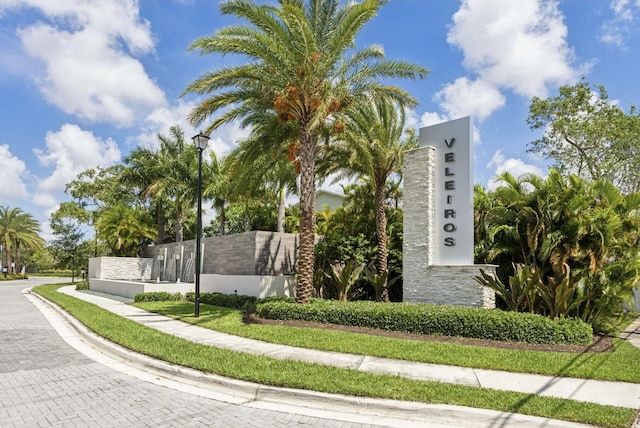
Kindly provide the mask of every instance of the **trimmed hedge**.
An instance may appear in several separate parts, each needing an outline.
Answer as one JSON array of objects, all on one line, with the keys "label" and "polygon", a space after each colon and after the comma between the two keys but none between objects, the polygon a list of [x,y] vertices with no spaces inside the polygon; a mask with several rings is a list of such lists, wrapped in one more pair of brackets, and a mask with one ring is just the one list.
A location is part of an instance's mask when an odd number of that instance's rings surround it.
[{"label": "trimmed hedge", "polygon": [[[249,310],[254,311],[258,299],[254,296],[230,294],[225,294],[217,292],[212,293],[200,293],[200,303],[216,306],[236,309]],[[195,302],[195,293],[189,292],[185,295],[187,301]]]},{"label": "trimmed hedge", "polygon": [[587,345],[593,343],[593,328],[579,319],[569,318],[555,321],[540,315],[475,308],[409,303],[382,303],[366,301],[343,302],[313,299],[309,305],[294,304],[293,299],[271,299],[258,302],[255,313],[262,318],[285,320],[300,320],[389,330],[432,335],[438,335],[541,344],[574,344]]},{"label": "trimmed hedge", "polygon": [[142,293],[137,293],[134,297],[134,302],[149,302],[172,301],[181,301],[185,300],[184,296],[178,292],[173,293],[167,292],[146,292]]}]

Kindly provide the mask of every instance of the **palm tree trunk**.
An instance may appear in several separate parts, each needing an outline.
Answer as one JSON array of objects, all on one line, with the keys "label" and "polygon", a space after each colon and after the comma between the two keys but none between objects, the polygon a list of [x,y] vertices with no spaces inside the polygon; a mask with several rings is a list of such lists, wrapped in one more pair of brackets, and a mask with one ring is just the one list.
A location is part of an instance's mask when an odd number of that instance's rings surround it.
[{"label": "palm tree trunk", "polygon": [[176,242],[182,242],[184,239],[184,214],[182,209],[178,209],[177,211],[176,218]]},{"label": "palm tree trunk", "polygon": [[16,240],[16,271],[20,271],[21,273],[20,252],[20,241],[18,240]]},{"label": "palm tree trunk", "polygon": [[248,196],[247,199],[245,201],[244,220],[244,231],[246,232],[250,231],[250,222],[248,208]]},{"label": "palm tree trunk", "polygon": [[303,130],[300,140],[299,153],[299,157],[301,170],[300,199],[300,224],[298,266],[298,272],[296,292],[296,302],[305,304],[309,303],[313,288],[314,260],[315,218],[315,167],[314,144],[313,134],[307,131],[301,126]]},{"label": "palm tree trunk", "polygon": [[11,267],[12,263],[12,257],[10,244],[9,246],[7,242],[7,245],[5,245],[6,256],[7,266],[7,273],[10,274],[12,273]]},{"label": "palm tree trunk", "polygon": [[279,192],[279,204],[278,209],[277,228],[277,232],[283,233],[285,224],[285,197],[284,188],[281,188]]},{"label": "palm tree trunk", "polygon": [[221,208],[220,214],[221,230],[221,235],[224,236],[225,234],[226,218],[225,209],[223,205]]},{"label": "palm tree trunk", "polygon": [[375,216],[376,224],[377,244],[378,248],[377,252],[376,267],[378,274],[385,277],[385,280],[382,286],[382,291],[379,299],[384,302],[388,302],[389,298],[387,284],[388,286],[387,269],[387,240],[386,231],[387,221],[385,207],[385,186],[383,182],[376,185],[376,193],[375,197],[376,207]]},{"label": "palm tree trunk", "polygon": [[157,244],[161,244],[164,243],[165,222],[164,211],[163,211],[161,203],[159,203],[156,209],[157,209]]}]

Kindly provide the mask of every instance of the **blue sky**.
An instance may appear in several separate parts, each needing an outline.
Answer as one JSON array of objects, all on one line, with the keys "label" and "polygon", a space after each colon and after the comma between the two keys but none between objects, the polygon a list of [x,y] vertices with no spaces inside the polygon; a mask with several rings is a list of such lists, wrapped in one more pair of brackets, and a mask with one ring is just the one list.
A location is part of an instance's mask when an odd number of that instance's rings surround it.
[{"label": "blue sky", "polygon": [[[21,208],[39,219],[48,238],[48,217],[68,196],[64,194],[65,185],[85,169],[117,163],[137,145],[156,146],[156,133],[166,134],[171,125],[180,124],[188,137],[198,132],[185,119],[198,97],[178,97],[188,83],[206,71],[239,60],[231,57],[201,56],[186,49],[191,42],[235,21],[218,13],[218,0],[0,0],[0,205]],[[486,185],[500,171],[545,173],[549,162],[526,153],[528,143],[539,136],[527,128],[526,119],[531,96],[555,96],[560,85],[577,83],[583,75],[589,83],[605,85],[611,99],[627,112],[631,104],[640,104],[640,0],[390,0],[357,38],[357,46],[376,44],[383,45],[388,58],[412,61],[432,70],[426,81],[398,82],[420,101],[411,115],[411,125],[417,128],[471,114],[475,126],[474,181]],[[210,147],[223,157],[247,132],[231,124],[213,134]]]}]

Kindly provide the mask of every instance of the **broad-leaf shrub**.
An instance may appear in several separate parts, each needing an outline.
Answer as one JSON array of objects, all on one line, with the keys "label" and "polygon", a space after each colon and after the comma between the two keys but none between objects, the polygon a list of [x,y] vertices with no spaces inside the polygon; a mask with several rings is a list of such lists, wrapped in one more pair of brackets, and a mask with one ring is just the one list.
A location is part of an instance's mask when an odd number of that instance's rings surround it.
[{"label": "broad-leaf shrub", "polygon": [[592,343],[593,333],[591,326],[578,319],[570,318],[554,321],[544,316],[532,314],[464,307],[407,303],[379,303],[367,301],[344,302],[313,299],[309,305],[301,305],[282,300],[270,300],[257,302],[256,312],[258,316],[269,319],[310,321],[432,335],[439,335],[542,344],[577,344],[586,345]]}]

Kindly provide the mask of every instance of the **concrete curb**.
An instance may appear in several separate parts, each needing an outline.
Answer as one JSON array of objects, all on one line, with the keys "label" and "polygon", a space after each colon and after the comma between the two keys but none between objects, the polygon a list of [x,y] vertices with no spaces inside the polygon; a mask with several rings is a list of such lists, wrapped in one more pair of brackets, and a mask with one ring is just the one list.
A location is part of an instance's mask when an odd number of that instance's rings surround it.
[{"label": "concrete curb", "polygon": [[223,377],[154,359],[120,346],[97,335],[59,306],[36,293],[30,293],[30,288],[22,291],[55,313],[79,338],[98,352],[105,354],[115,360],[158,377],[187,384],[192,387],[203,389],[209,392],[208,396],[218,401],[263,409],[285,411],[312,416],[327,417],[327,412],[334,415],[339,412],[341,420],[377,424],[391,427],[460,426],[489,427],[507,426],[512,427],[585,427],[589,425],[579,424],[539,417],[458,406],[421,403],[347,396],[304,390],[267,386]]}]

